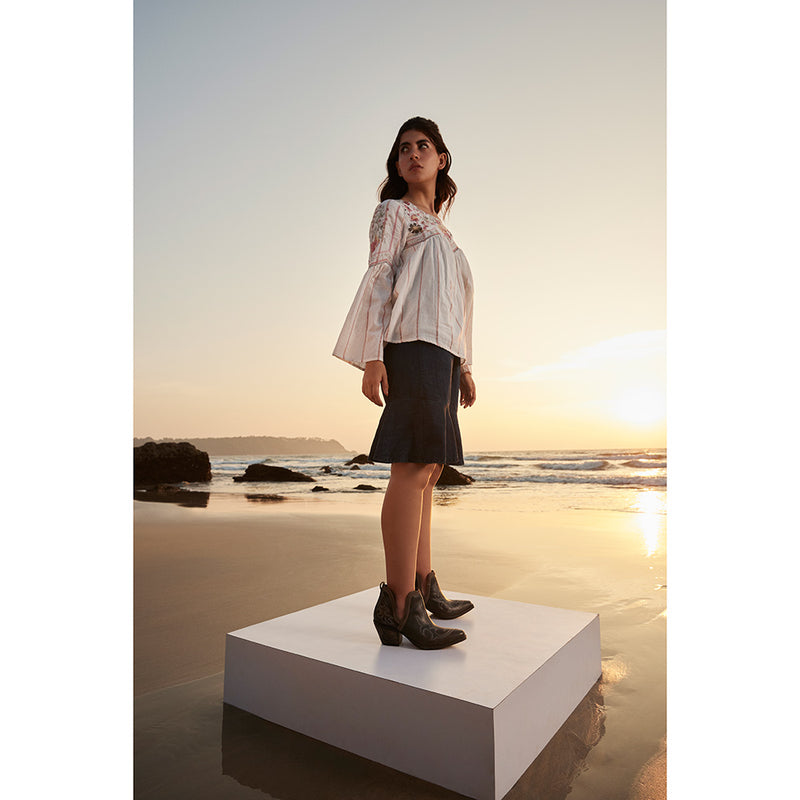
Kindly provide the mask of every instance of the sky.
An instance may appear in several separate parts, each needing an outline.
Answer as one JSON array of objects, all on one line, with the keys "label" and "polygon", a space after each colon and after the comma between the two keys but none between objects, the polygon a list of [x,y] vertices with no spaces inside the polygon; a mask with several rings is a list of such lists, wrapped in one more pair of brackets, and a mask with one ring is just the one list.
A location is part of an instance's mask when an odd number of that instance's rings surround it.
[{"label": "sky", "polygon": [[465,451],[665,446],[666,322],[665,218],[666,56],[665,4],[660,0],[551,0],[486,3],[436,0],[420,6],[383,2],[309,2],[138,0],[134,5],[134,436],[165,437],[264,435],[333,437],[350,450],[367,451],[381,411],[360,394],[361,372],[330,355],[368,261],[367,233],[388,151],[402,122],[416,115],[436,120],[454,158],[451,173],[460,190],[446,223],[471,264],[476,288],[473,346],[477,403],[459,414]]}]

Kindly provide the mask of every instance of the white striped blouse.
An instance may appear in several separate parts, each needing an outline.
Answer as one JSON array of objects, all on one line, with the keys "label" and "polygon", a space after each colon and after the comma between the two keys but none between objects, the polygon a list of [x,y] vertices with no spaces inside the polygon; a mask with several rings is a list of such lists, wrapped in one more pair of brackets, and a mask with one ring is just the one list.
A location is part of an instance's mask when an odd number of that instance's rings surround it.
[{"label": "white striped blouse", "polygon": [[461,358],[461,372],[471,372],[472,348],[473,280],[468,262],[439,218],[426,213],[408,201],[386,200],[376,207],[370,228],[370,250],[369,267],[361,282],[332,354],[362,370],[370,360],[383,360],[384,342],[396,343],[419,340],[435,344]]}]

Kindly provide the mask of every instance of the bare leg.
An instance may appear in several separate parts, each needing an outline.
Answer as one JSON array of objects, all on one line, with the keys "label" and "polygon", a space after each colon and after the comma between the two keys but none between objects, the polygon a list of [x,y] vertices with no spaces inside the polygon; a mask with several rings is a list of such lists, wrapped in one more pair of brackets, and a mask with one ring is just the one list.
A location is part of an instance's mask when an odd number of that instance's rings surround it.
[{"label": "bare leg", "polygon": [[386,567],[387,584],[394,594],[398,605],[397,611],[398,619],[402,618],[405,610],[405,600],[408,593],[414,591],[416,565],[423,511],[423,498],[436,464],[392,463],[391,475],[382,506],[381,521]]},{"label": "bare leg", "polygon": [[431,540],[432,500],[433,489],[443,470],[443,465],[436,464],[432,472],[429,481],[423,493],[423,498],[419,539],[416,562],[416,573],[422,582],[432,569]]}]

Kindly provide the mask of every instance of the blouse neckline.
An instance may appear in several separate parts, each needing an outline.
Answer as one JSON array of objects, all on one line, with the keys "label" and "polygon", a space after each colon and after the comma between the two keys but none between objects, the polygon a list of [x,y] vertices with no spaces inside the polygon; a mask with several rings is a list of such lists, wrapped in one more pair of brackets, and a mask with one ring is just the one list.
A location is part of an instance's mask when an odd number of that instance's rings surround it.
[{"label": "blouse neckline", "polygon": [[414,210],[419,212],[430,218],[436,222],[439,228],[452,242],[453,238],[451,233],[442,220],[438,215],[433,215],[425,211],[408,200],[402,200],[401,202],[410,208],[413,214]]},{"label": "blouse neckline", "polygon": [[441,223],[442,221],[438,215],[434,214],[430,214],[429,212],[425,211],[415,204],[409,200],[402,200],[403,203],[408,205],[427,216],[431,217]]}]

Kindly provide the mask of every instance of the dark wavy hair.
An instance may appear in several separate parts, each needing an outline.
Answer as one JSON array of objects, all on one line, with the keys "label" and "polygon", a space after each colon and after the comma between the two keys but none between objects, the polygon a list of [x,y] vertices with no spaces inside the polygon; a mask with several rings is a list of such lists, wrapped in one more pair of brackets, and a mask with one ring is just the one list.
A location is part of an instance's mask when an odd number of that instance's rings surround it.
[{"label": "dark wavy hair", "polygon": [[399,158],[399,147],[402,135],[410,130],[417,130],[423,133],[433,144],[438,154],[444,154],[448,157],[445,167],[438,172],[436,183],[434,209],[437,214],[443,208],[443,216],[449,212],[457,191],[457,185],[448,175],[452,162],[452,157],[444,142],[437,124],[431,120],[420,117],[415,117],[406,121],[399,130],[386,162],[388,176],[379,187],[381,201],[389,199],[401,199],[408,190],[408,184],[398,173],[396,164]]}]

